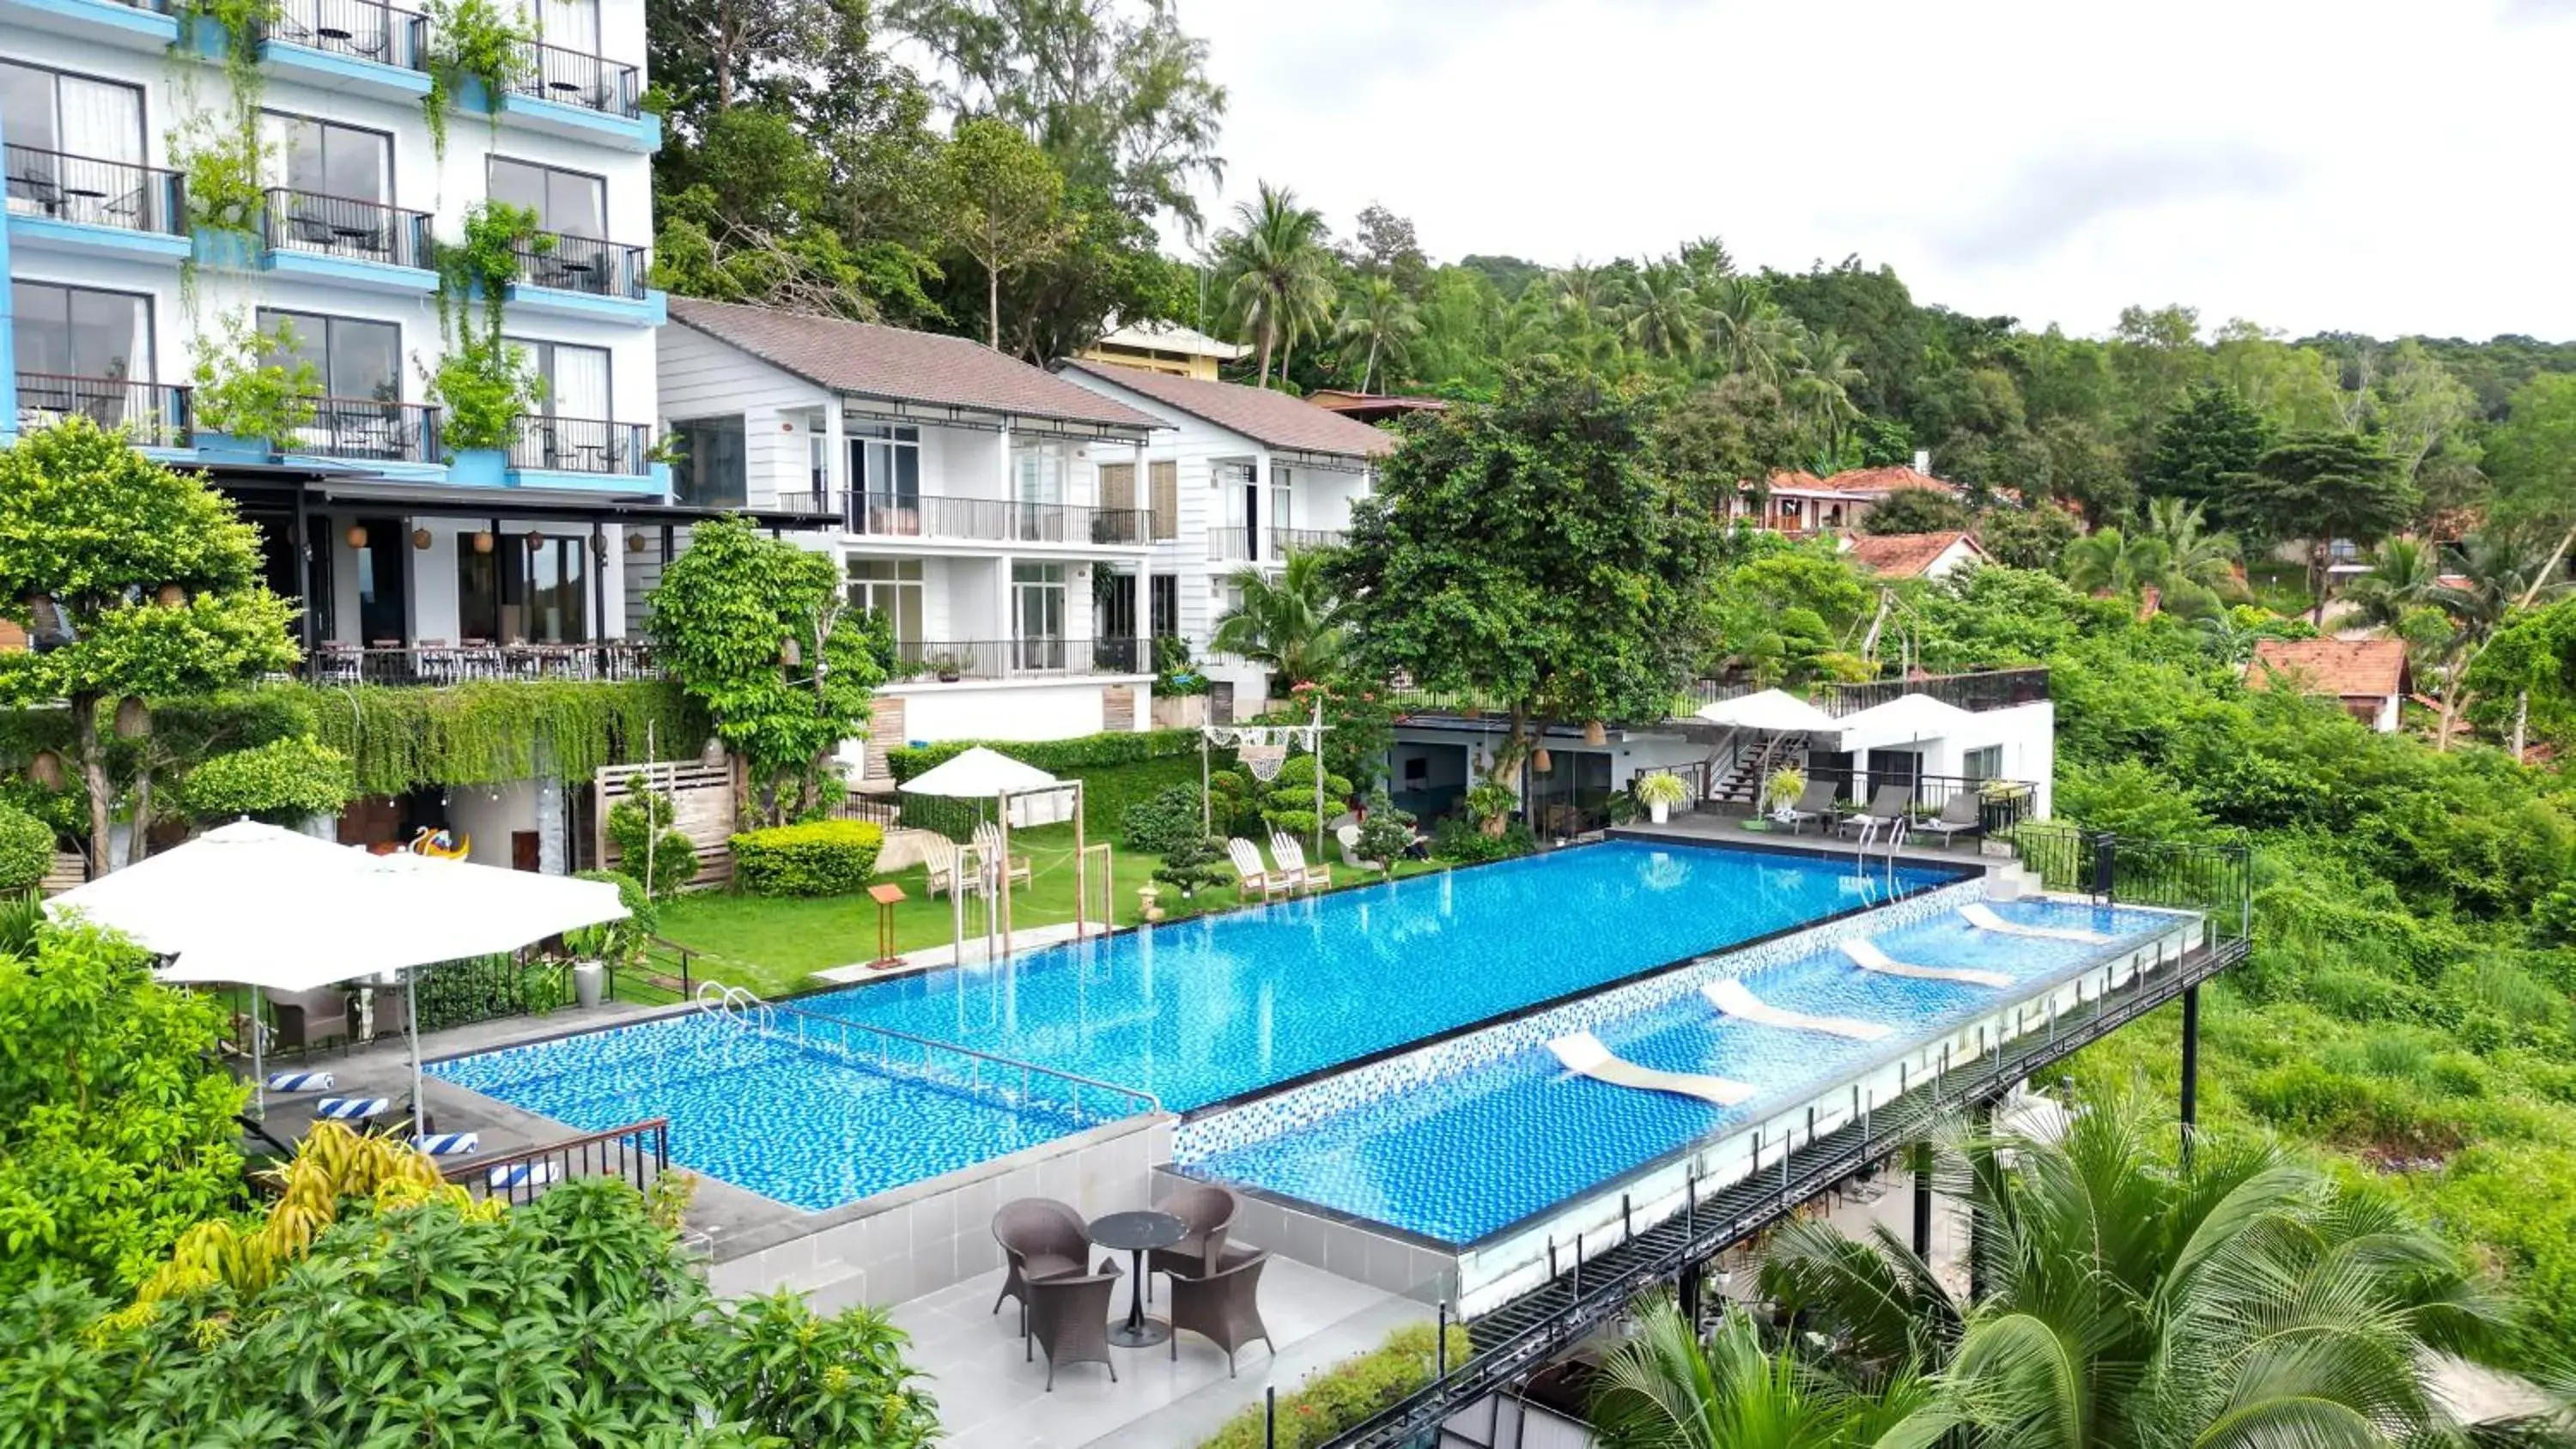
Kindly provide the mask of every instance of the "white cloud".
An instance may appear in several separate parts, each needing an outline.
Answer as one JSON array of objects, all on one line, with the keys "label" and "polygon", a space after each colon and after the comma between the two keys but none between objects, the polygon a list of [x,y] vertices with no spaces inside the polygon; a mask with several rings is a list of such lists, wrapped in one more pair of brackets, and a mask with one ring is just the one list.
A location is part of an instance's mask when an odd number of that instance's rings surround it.
[{"label": "white cloud", "polygon": [[1210,39],[1214,73],[1233,95],[1222,147],[1230,166],[1213,218],[1263,179],[1292,186],[1341,230],[1372,200],[1412,218],[1435,257],[1504,252],[1550,263],[1653,252],[1715,232],[1743,262],[1793,268],[1850,254],[1895,266],[1920,300],[2099,334],[2126,303],[2195,305],[2209,324],[2240,315],[2280,329],[2576,337],[2576,292],[2561,281],[2576,199],[2566,184],[2563,74],[2576,55],[2576,0],[2190,0],[2121,8],[2059,0],[1932,4],[1861,0],[1755,5],[1716,0],[1184,0],[1183,26]]}]

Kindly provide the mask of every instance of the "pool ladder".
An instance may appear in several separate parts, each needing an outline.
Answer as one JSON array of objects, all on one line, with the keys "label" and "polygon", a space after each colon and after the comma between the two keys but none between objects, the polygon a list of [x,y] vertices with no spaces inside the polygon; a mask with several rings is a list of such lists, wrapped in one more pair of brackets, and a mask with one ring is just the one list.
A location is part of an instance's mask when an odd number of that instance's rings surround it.
[{"label": "pool ladder", "polygon": [[744,988],[713,981],[702,983],[697,993],[696,1004],[703,1014],[742,1028],[768,1032],[776,1030],[774,1010],[757,995]]}]

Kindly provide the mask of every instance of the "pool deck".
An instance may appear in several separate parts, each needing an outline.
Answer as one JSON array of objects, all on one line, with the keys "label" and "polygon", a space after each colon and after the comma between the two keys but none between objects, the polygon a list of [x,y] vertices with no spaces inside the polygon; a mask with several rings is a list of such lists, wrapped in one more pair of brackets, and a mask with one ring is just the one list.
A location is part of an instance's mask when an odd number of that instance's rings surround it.
[{"label": "pool deck", "polygon": [[[1610,838],[1661,839],[1684,843],[1792,851],[1850,861],[1859,853],[1853,840],[1811,830],[1793,834],[1776,828],[1757,832],[1746,828],[1748,816],[1709,808],[1674,814],[1664,826],[1642,821],[1611,828]],[[2013,863],[2005,846],[1973,840],[1949,847],[1908,843],[1892,853],[1896,864],[1991,867]],[[1890,851],[1874,845],[1865,855],[1873,866],[1888,858]]]}]

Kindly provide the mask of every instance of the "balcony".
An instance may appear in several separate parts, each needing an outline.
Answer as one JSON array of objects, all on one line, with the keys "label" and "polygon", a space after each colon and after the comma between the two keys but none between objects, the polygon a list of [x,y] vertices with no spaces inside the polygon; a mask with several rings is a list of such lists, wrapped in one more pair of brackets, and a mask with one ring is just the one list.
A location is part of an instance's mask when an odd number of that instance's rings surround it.
[{"label": "balcony", "polygon": [[1130,638],[1083,641],[1052,637],[994,641],[898,642],[895,647],[897,680],[941,682],[990,681],[1148,672],[1144,642]]},{"label": "balcony", "polygon": [[22,431],[49,425],[74,415],[87,416],[104,428],[124,428],[139,447],[186,448],[193,443],[190,415],[191,392],[186,387],[125,380],[22,371],[16,374],[18,425]]},{"label": "balcony", "polygon": [[265,193],[263,227],[268,271],[413,295],[435,285],[431,272],[430,215],[374,202],[277,187]]},{"label": "balcony", "polygon": [[0,0],[0,22],[46,32],[67,40],[142,52],[163,52],[178,39],[178,23],[167,0]]},{"label": "balcony", "polygon": [[[1214,562],[1255,562],[1273,564],[1283,562],[1291,551],[1342,546],[1346,536],[1342,531],[1273,527],[1265,530],[1238,526],[1228,526],[1208,529],[1208,560]],[[1263,551],[1254,553],[1256,541],[1262,545]]]},{"label": "balcony", "polygon": [[11,144],[4,146],[7,206],[11,247],[95,255],[102,251],[177,260],[187,257],[192,247],[182,227],[181,179],[177,171]]},{"label": "balcony", "polygon": [[[1906,694],[1919,693],[1974,713],[2044,702],[2050,698],[2047,667],[2023,667],[1919,678],[1830,684],[1812,701],[1826,713],[1837,718],[1888,702]],[[1742,680],[1699,680],[1692,692],[1696,705],[1703,706],[1756,692],[1758,685]]]},{"label": "balcony", "polygon": [[642,478],[651,476],[649,429],[645,424],[524,414],[517,421],[517,434],[509,451],[508,465],[511,470],[540,470],[622,478]]},{"label": "balcony", "polygon": [[646,153],[659,149],[661,138],[659,118],[643,110],[640,67],[542,43],[521,45],[502,94],[492,98],[492,109],[527,128]]},{"label": "balcony", "polygon": [[539,231],[515,243],[514,254],[520,279],[509,287],[509,302],[514,306],[561,315],[658,324],[660,307],[648,290],[649,253],[646,248],[597,238]]},{"label": "balcony", "polygon": [[430,405],[363,399],[323,397],[312,400],[314,415],[309,425],[296,429],[288,452],[381,462],[434,464],[442,461],[438,410]]},{"label": "balcony", "polygon": [[325,89],[372,93],[387,97],[409,99],[427,95],[431,84],[425,69],[428,23],[422,15],[375,0],[280,0],[277,18],[260,29],[261,58],[276,71]]},{"label": "balcony", "polygon": [[1341,547],[1347,539],[1342,530],[1304,529],[1274,527],[1268,531],[1270,552],[1264,558],[1283,561],[1290,552]]},{"label": "balcony", "polygon": [[779,509],[813,518],[839,520],[848,534],[872,538],[1075,547],[1141,547],[1149,541],[1150,515],[1144,510],[928,496],[913,497],[882,493],[841,494],[815,489],[780,496]]},{"label": "balcony", "polygon": [[442,641],[366,647],[325,642],[317,644],[300,671],[306,679],[317,684],[439,687],[464,683],[551,680],[611,681],[662,678],[649,644],[634,640],[555,645],[467,640],[454,646]]}]

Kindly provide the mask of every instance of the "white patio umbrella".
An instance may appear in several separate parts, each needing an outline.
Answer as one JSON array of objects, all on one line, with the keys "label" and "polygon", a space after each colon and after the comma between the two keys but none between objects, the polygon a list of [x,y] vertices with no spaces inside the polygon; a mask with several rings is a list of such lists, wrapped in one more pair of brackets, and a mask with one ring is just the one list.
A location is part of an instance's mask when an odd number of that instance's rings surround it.
[{"label": "white patio umbrella", "polygon": [[1776,688],[1708,704],[1695,712],[1696,717],[1714,724],[1778,732],[1830,732],[1841,724],[1816,705]]},{"label": "white patio umbrella", "polygon": [[[560,932],[626,917],[615,885],[408,855],[379,856],[242,820],[51,900],[47,910],[123,931],[167,960],[157,975],[171,984],[235,984],[253,989],[255,1092],[265,1093],[256,997],[259,991],[302,991],[401,970],[411,1005],[414,967],[510,950]],[[405,1011],[411,1053],[415,1132],[421,1129],[421,1068],[416,1011]]]},{"label": "white patio umbrella", "polygon": [[1056,777],[1040,769],[978,745],[900,785],[901,792],[945,797],[993,799],[1002,793],[1041,789],[1062,783]]},{"label": "white patio umbrella", "polygon": [[1909,693],[1844,717],[1830,725],[1848,735],[1863,734],[1886,739],[1940,738],[1974,721],[1974,713],[1920,693]]}]

